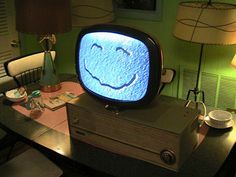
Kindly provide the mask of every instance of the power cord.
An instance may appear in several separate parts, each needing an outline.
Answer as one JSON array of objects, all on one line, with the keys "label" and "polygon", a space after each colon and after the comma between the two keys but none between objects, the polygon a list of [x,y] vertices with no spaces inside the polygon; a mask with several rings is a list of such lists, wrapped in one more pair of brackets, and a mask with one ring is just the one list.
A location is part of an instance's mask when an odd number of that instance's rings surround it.
[{"label": "power cord", "polygon": [[[204,114],[203,115],[203,119],[199,119],[198,117],[198,119],[200,122],[200,127],[202,125],[206,117],[207,113],[207,111],[205,103],[203,101],[193,101],[196,103],[196,104],[201,103],[203,108]],[[185,103],[185,107],[189,107],[190,103],[193,102],[192,100],[187,100],[186,105]],[[198,109],[198,106],[197,107]]]}]

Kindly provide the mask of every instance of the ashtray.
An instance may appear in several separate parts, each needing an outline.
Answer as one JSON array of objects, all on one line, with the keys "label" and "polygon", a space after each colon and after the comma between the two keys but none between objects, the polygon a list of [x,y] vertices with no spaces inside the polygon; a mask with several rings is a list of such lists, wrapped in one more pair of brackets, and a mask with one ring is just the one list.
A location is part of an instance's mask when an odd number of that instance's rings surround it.
[{"label": "ashtray", "polygon": [[22,101],[26,98],[27,94],[25,90],[23,93],[20,93],[19,89],[13,89],[11,90],[6,92],[5,95],[8,100],[12,102],[20,102]]}]

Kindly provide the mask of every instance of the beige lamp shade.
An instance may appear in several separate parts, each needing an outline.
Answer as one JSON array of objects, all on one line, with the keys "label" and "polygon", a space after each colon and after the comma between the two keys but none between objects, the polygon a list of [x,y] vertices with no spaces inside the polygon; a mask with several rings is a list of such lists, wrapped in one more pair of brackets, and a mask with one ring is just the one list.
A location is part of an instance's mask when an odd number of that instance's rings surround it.
[{"label": "beige lamp shade", "polygon": [[84,26],[88,26],[101,23],[106,23],[110,22],[114,20],[113,4],[113,0],[72,0],[72,25],[75,26],[79,26],[83,27]]},{"label": "beige lamp shade", "polygon": [[213,3],[199,1],[200,2],[182,2],[179,4],[174,32],[174,36],[180,39],[193,42],[205,44],[219,44],[228,45],[236,43],[236,5],[231,4],[221,3],[211,2]]},{"label": "beige lamp shade", "polygon": [[231,65],[236,68],[236,54],[235,54],[231,62]]}]

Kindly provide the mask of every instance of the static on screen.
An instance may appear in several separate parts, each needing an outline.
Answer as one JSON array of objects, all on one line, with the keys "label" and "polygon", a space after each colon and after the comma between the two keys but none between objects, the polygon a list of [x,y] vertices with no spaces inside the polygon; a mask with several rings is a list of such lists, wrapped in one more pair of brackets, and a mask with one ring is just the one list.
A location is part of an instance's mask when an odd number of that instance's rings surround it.
[{"label": "static on screen", "polygon": [[127,36],[120,34],[109,32],[91,32],[83,36],[81,40],[79,52],[79,64],[80,76],[83,83],[86,88],[91,91],[97,94],[107,98],[125,102],[128,101],[137,101],[143,98],[147,91],[148,87],[150,63],[149,58],[149,53],[148,49],[145,44],[141,41],[137,39]]}]

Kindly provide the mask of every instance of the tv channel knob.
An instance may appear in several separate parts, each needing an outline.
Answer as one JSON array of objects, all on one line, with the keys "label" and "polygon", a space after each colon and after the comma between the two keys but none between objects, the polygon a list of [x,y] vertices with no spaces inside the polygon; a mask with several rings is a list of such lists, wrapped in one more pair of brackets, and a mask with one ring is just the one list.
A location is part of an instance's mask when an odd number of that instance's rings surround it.
[{"label": "tv channel knob", "polygon": [[160,156],[161,160],[165,163],[169,165],[170,165],[174,164],[176,160],[174,152],[173,152],[169,150],[163,150],[162,152],[161,150]]},{"label": "tv channel knob", "polygon": [[74,117],[72,123],[72,124],[76,125],[79,124],[79,118],[78,117]]}]

